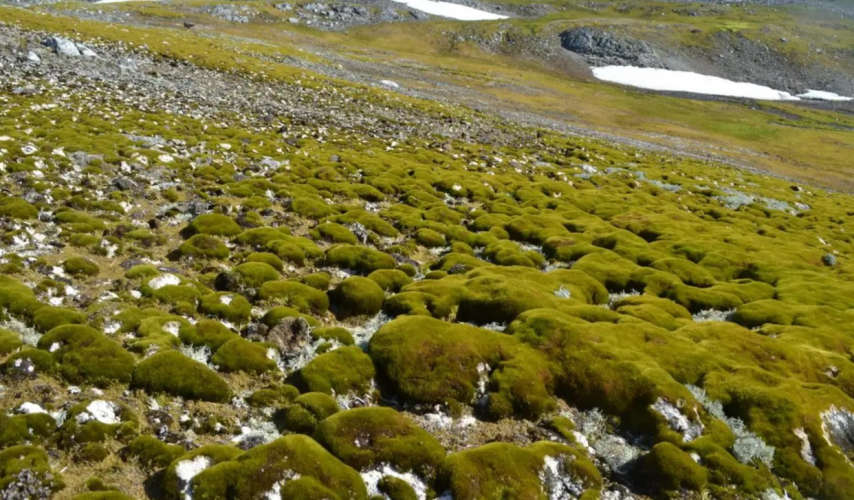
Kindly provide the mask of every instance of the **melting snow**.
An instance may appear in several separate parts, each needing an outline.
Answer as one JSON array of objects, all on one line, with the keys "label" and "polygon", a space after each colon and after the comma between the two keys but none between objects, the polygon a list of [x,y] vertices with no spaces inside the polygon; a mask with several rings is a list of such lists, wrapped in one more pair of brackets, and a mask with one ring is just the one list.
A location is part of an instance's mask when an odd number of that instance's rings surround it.
[{"label": "melting snow", "polygon": [[86,411],[78,414],[76,418],[77,422],[82,424],[91,420],[95,420],[101,423],[113,425],[122,422],[116,413],[117,407],[114,403],[103,400],[94,400],[86,407]]},{"label": "melting snow", "polygon": [[398,3],[402,3],[411,8],[433,15],[466,21],[493,20],[506,19],[508,16],[493,13],[454,3],[430,0],[392,0]]},{"label": "melting snow", "polygon": [[378,487],[378,482],[385,476],[389,476],[397,478],[406,482],[412,487],[418,500],[425,500],[427,497],[427,485],[419,478],[415,475],[409,472],[403,473],[386,464],[382,464],[379,468],[367,470],[360,474],[366,486],[369,497],[379,496],[383,496]]},{"label": "melting snow", "polygon": [[854,100],[854,98],[850,97],[842,96],[838,94],[831,92],[827,91],[813,90],[811,89],[806,92],[798,95],[798,97],[806,99],[822,100],[829,101],[849,101]]},{"label": "melting snow", "polygon": [[24,402],[15,410],[19,413],[27,414],[48,413],[44,408],[37,404],[29,402]]},{"label": "melting snow", "polygon": [[164,274],[151,279],[148,283],[148,286],[155,290],[159,289],[165,286],[172,285],[179,285],[181,281],[179,277],[172,274]]},{"label": "melting snow", "polygon": [[600,80],[642,88],[661,91],[688,92],[711,95],[748,98],[763,100],[799,100],[798,96],[793,96],[787,92],[760,85],[744,82],[737,82],[723,78],[684,71],[678,71],[656,68],[646,68],[631,66],[605,66],[592,69],[594,76]]},{"label": "melting snow", "polygon": [[206,456],[198,456],[192,459],[180,461],[176,465],[175,470],[179,480],[179,487],[183,500],[192,500],[191,485],[190,483],[193,478],[204,470],[212,465],[212,460]]}]

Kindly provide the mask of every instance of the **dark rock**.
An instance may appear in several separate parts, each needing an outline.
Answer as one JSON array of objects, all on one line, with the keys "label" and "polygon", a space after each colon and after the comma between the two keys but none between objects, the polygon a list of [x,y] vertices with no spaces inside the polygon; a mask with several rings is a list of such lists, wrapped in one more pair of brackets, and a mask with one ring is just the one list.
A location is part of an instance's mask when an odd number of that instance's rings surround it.
[{"label": "dark rock", "polygon": [[288,317],[282,319],[279,323],[271,328],[267,331],[265,341],[271,343],[277,347],[280,352],[287,353],[299,350],[303,346],[309,343],[311,339],[310,334],[310,326],[304,318],[298,317]]},{"label": "dark rock", "polygon": [[822,262],[827,266],[832,267],[836,265],[837,263],[837,258],[833,254],[827,253],[822,258]]},{"label": "dark rock", "polygon": [[662,67],[661,62],[653,49],[644,41],[619,37],[602,29],[590,27],[581,27],[565,31],[560,34],[561,46],[567,50],[580,54],[592,65],[600,66],[605,65],[629,65],[647,67]]},{"label": "dark rock", "polygon": [[126,177],[118,177],[112,180],[112,185],[121,191],[125,191],[135,189],[137,186],[135,182],[130,179]]},{"label": "dark rock", "polygon": [[56,54],[73,57],[78,57],[82,55],[76,44],[70,40],[61,37],[51,36],[44,40],[43,44],[53,50]]}]

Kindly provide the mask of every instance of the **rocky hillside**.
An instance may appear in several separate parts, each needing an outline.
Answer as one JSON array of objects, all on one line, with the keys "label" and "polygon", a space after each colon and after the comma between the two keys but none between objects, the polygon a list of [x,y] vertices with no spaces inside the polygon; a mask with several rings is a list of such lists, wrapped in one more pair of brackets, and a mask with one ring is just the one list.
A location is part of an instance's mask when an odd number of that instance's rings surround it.
[{"label": "rocky hillside", "polygon": [[[694,113],[714,123],[725,110],[743,142],[728,151],[671,121],[663,144],[554,117],[520,101],[490,108],[482,84],[500,98],[504,72],[490,79],[462,61],[457,78],[472,78],[469,94],[453,78],[431,90],[412,83],[421,63],[457,60],[434,54],[395,62],[403,78],[376,80],[391,64],[371,60],[383,46],[357,28],[329,31],[291,22],[199,24],[212,9],[283,10],[257,1],[222,4],[56,4],[0,11],[0,498],[153,499],[279,498],[446,499],[846,498],[854,488],[854,337],[854,242],[850,233],[854,197],[815,186],[806,173],[787,180],[786,160],[739,149],[764,146],[757,113],[773,115],[784,136],[815,140],[801,146],[832,167],[811,174],[850,179],[846,111],[791,105],[697,101],[643,94],[618,99]],[[483,30],[427,18],[371,26],[375,30]],[[366,42],[362,60],[336,45],[346,37]],[[611,100],[625,92],[602,84],[576,83]],[[502,12],[553,15],[558,7],[506,7]],[[492,55],[508,74],[514,56]],[[600,40],[587,30],[573,39]]]}]

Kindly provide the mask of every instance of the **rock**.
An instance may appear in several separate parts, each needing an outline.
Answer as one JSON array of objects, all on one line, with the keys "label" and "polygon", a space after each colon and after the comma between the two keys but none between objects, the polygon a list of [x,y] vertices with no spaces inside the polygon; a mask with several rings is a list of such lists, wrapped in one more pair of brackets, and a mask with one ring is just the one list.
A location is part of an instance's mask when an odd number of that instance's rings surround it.
[{"label": "rock", "polygon": [[827,253],[829,254],[825,254],[822,258],[822,261],[826,266],[831,267],[835,266],[837,263],[837,258],[833,254]]},{"label": "rock", "polygon": [[560,34],[561,46],[567,50],[580,54],[592,65],[629,65],[645,67],[663,67],[661,62],[653,49],[644,41],[618,37],[610,32],[598,28],[588,27],[581,27],[565,31]]},{"label": "rock", "polygon": [[26,60],[37,64],[41,62],[41,59],[37,53],[31,50],[27,52]]},{"label": "rock", "polygon": [[53,492],[50,485],[51,476],[46,477],[29,469],[22,469],[17,474],[12,481],[8,483],[4,489],[0,492],[0,498],[11,500],[40,499],[47,499],[51,497]]},{"label": "rock", "polygon": [[60,37],[51,36],[44,41],[44,45],[54,50],[56,54],[72,57],[78,57],[82,55],[76,44],[70,40]]},{"label": "rock", "polygon": [[78,43],[77,47],[83,57],[97,57],[97,53],[95,51],[88,47],[84,45]]},{"label": "rock", "polygon": [[137,187],[136,183],[130,179],[126,177],[118,177],[112,180],[112,185],[122,191],[126,191],[134,189]]},{"label": "rock", "polygon": [[298,317],[287,317],[282,319],[279,323],[268,330],[266,334],[266,341],[272,343],[278,348],[280,352],[291,352],[297,350],[303,345],[309,343],[311,339],[309,331],[310,327],[308,323],[304,318]]}]

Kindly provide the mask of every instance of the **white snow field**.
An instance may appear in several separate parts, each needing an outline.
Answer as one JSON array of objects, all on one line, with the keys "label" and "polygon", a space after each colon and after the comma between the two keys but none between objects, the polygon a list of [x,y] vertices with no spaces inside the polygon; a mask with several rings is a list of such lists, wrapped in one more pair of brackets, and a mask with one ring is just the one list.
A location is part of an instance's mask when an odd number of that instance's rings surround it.
[{"label": "white snow field", "polygon": [[799,100],[799,98],[786,92],[755,84],[744,82],[737,82],[718,77],[685,71],[678,71],[655,68],[646,68],[630,66],[605,66],[592,69],[594,76],[600,80],[653,90],[683,92],[734,97],[741,97],[762,100]]},{"label": "white snow field", "polygon": [[443,17],[466,21],[495,20],[508,18],[508,16],[493,13],[458,4],[447,2],[431,0],[394,0],[395,2],[404,4],[411,8],[430,14]]},{"label": "white snow field", "polygon": [[833,92],[816,90],[808,89],[807,93],[799,94],[798,93],[798,97],[808,99],[822,100],[829,101],[850,101],[854,100],[854,98],[850,97],[842,96]]}]

